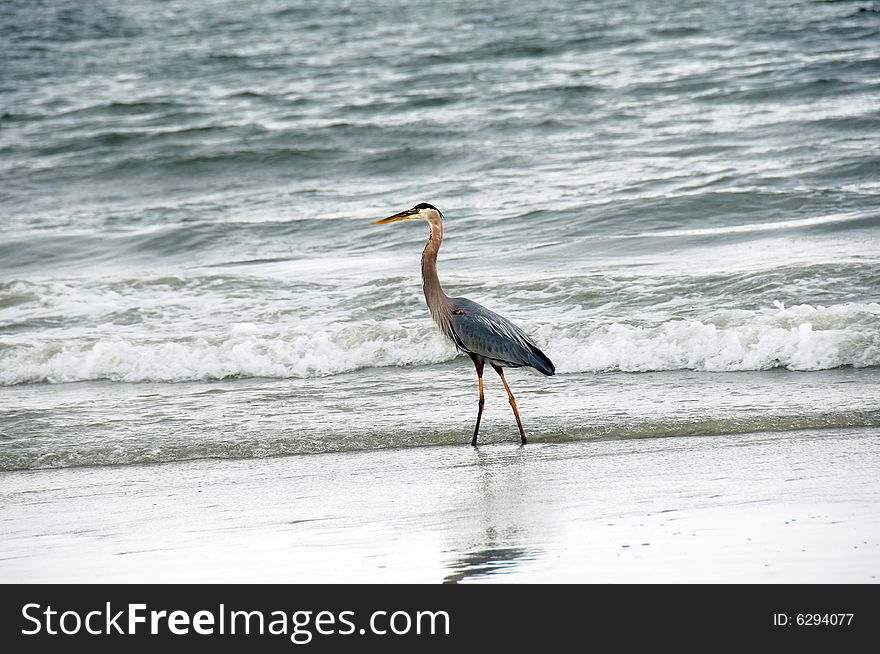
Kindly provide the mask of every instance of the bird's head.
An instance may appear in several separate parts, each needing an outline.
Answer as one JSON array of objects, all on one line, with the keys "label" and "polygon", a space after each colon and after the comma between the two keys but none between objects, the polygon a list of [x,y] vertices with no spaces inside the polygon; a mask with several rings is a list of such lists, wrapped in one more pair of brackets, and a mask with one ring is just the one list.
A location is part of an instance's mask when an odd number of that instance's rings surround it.
[{"label": "bird's head", "polygon": [[410,220],[424,220],[431,224],[438,222],[442,219],[442,214],[437,208],[430,204],[426,203],[420,203],[412,208],[375,222],[373,224],[386,224],[399,221]]}]

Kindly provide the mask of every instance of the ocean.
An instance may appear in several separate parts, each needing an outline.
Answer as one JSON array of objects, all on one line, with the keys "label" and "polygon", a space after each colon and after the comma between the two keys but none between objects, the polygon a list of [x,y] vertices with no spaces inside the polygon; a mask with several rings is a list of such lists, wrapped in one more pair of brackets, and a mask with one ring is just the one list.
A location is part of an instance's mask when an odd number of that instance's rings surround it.
[{"label": "ocean", "polygon": [[[795,449],[835,434],[835,452],[880,441],[880,5],[875,2],[764,1],[741,3],[626,1],[479,2],[127,1],[16,0],[4,3],[0,23],[0,392],[0,469],[8,484],[20,474],[92,475],[96,467],[139,470],[147,463],[189,467],[199,461],[267,462],[269,457],[412,451],[417,461],[469,444],[478,402],[474,366],[435,330],[422,295],[419,258],[429,232],[423,222],[376,226],[371,222],[426,201],[444,212],[446,236],[437,264],[446,293],[475,300],[524,328],[557,366],[550,379],[520,368],[506,373],[536,453],[555,447],[662,447],[713,439],[732,446],[763,434]],[[481,441],[493,448],[518,448],[517,427],[499,379],[488,369]]]}]

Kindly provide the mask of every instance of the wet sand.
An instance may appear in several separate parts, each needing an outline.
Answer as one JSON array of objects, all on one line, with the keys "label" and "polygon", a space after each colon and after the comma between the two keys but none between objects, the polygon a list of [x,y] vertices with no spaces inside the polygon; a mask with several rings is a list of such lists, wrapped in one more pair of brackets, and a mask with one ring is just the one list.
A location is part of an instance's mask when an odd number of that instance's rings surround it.
[{"label": "wet sand", "polygon": [[531,444],[524,449],[506,441],[480,447],[444,446],[242,460],[205,460],[149,465],[113,466],[4,473],[0,479],[1,507],[0,582],[857,582],[875,583],[880,572],[880,433],[875,427],[770,433]]}]

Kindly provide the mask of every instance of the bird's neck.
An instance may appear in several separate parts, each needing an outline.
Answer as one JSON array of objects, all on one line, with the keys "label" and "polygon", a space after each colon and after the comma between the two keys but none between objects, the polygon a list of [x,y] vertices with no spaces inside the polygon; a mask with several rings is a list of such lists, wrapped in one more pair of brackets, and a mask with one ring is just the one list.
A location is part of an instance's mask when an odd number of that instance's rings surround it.
[{"label": "bird's neck", "polygon": [[443,226],[442,219],[430,220],[431,235],[422,255],[422,268],[423,288],[427,305],[434,320],[445,334],[448,320],[448,310],[451,305],[450,299],[444,292],[440,283],[437,271],[437,256],[443,237]]}]

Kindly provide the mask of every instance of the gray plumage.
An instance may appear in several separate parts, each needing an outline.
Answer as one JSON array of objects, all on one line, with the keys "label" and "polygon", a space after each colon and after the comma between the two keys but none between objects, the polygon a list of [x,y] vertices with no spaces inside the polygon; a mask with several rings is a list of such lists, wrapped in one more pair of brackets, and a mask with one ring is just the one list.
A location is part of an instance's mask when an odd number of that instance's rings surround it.
[{"label": "gray plumage", "polygon": [[423,289],[429,311],[440,331],[454,343],[457,348],[470,356],[475,366],[479,381],[479,410],[471,445],[476,445],[484,401],[482,374],[485,363],[489,363],[502,379],[519,428],[522,444],[527,442],[515,399],[503,374],[503,367],[531,367],[547,376],[555,375],[555,366],[524,331],[505,318],[466,298],[450,298],[443,290],[438,277],[436,264],[438,252],[443,238],[442,213],[430,204],[422,203],[412,208],[376,222],[382,224],[405,220],[424,219],[431,228],[429,240],[422,254]]},{"label": "gray plumage", "polygon": [[466,298],[451,298],[451,338],[459,350],[479,356],[489,363],[493,363],[501,367],[531,367],[545,375],[550,376],[555,374],[555,367],[551,360],[538,348],[525,332],[505,318]]},{"label": "gray plumage", "polygon": [[493,363],[502,367],[518,367],[529,366],[548,376],[555,374],[555,368],[550,360],[521,329],[505,318],[481,305],[466,298],[451,298],[445,294],[439,280],[436,264],[438,252],[443,240],[442,214],[430,205],[416,205],[420,213],[424,212],[431,229],[429,241],[423,252],[422,259],[423,290],[430,313],[441,332],[451,340],[460,351],[480,357],[487,363]]}]

